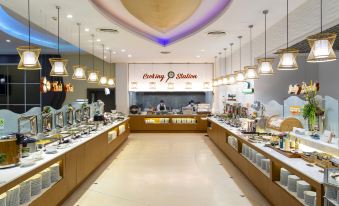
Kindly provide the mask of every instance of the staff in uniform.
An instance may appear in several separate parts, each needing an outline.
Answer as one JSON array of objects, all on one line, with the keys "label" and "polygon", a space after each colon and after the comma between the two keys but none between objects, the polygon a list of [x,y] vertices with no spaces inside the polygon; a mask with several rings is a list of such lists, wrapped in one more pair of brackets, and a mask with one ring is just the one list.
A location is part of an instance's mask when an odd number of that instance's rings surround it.
[{"label": "staff in uniform", "polygon": [[166,111],[167,109],[165,104],[163,100],[160,101],[160,104],[157,105],[157,111]]}]

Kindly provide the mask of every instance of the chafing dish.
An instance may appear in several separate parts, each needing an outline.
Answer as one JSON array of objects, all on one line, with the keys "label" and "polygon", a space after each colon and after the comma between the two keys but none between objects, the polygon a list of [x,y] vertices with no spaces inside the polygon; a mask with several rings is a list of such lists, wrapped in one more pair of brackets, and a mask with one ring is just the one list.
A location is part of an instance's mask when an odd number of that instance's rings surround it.
[{"label": "chafing dish", "polygon": [[55,119],[56,117],[56,127],[61,128],[65,127],[64,126],[64,116],[63,112],[59,112],[58,114],[57,112]]},{"label": "chafing dish", "polygon": [[43,113],[42,116],[42,132],[45,133],[51,131],[53,127],[53,115],[50,113]]},{"label": "chafing dish", "polygon": [[38,133],[37,122],[37,116],[33,115],[31,116],[20,116],[18,119],[18,133],[20,133],[32,135],[36,135]]}]

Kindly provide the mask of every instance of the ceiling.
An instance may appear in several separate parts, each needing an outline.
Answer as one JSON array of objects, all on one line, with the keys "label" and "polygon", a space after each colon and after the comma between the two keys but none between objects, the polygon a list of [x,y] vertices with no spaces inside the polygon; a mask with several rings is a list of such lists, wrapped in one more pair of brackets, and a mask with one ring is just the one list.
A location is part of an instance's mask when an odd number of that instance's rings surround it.
[{"label": "ceiling", "polygon": [[[233,0],[227,8],[213,21],[199,30],[165,47],[154,42],[116,22],[109,18],[96,8],[90,0],[31,0],[31,18],[36,27],[40,27],[53,34],[57,34],[57,26],[56,21],[51,18],[57,15],[56,5],[60,5],[61,23],[61,28],[60,35],[66,41],[77,46],[78,42],[76,22],[80,22],[82,25],[81,38],[82,36],[81,48],[91,53],[91,34],[95,35],[96,44],[95,55],[102,58],[101,48],[100,44],[103,44],[114,51],[112,60],[115,62],[213,62],[215,55],[230,43],[237,40],[237,36],[244,35],[243,42],[247,44],[248,38],[248,25],[254,24],[253,35],[254,38],[259,35],[264,31],[264,18],[261,10],[269,9],[268,20],[268,27],[270,27],[286,16],[286,0]],[[0,0],[0,4],[17,15],[26,18],[27,14],[27,4],[22,0]],[[14,39],[0,32],[0,44],[5,46],[8,53],[15,53],[16,44],[24,43]],[[294,0],[290,2],[290,12],[291,12],[308,0]],[[213,37],[207,35],[208,31],[221,30],[226,32],[227,36]],[[105,33],[96,31],[97,28],[108,28],[117,29],[119,33]],[[120,0],[111,0],[112,4],[121,4]],[[167,51],[172,52],[169,54],[161,54],[160,51]],[[5,42],[5,39],[12,39],[11,43]],[[210,0],[201,0],[201,4],[205,3]],[[55,49],[50,49],[42,52],[50,52]],[[67,15],[72,15],[72,18],[67,18]],[[2,48],[0,52],[5,52]],[[85,28],[89,30],[85,32]]]}]

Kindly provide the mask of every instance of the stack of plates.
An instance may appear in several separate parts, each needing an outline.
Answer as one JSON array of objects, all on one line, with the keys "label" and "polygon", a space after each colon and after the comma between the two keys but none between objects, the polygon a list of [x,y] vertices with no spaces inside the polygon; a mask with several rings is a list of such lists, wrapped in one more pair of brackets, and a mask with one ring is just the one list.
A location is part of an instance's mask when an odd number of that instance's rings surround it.
[{"label": "stack of plates", "polygon": [[40,173],[42,177],[42,189],[49,187],[51,184],[51,172],[49,168],[46,169],[41,172]]},{"label": "stack of plates", "polygon": [[304,199],[304,193],[305,191],[309,191],[311,189],[310,184],[309,185],[306,181],[300,180],[301,181],[297,181],[297,196],[302,199]]},{"label": "stack of plates", "polygon": [[20,202],[20,186],[18,185],[14,187],[7,191],[6,206],[19,206]]},{"label": "stack of plates", "polygon": [[253,163],[256,163],[256,155],[258,152],[257,151],[252,149],[252,153],[251,160]]},{"label": "stack of plates", "polygon": [[337,199],[337,190],[335,188],[328,186],[325,188],[325,196],[330,199],[335,200]]},{"label": "stack of plates", "polygon": [[281,168],[280,173],[280,182],[282,185],[287,186],[288,180],[288,176],[292,174],[287,170],[285,168]]},{"label": "stack of plates", "polygon": [[261,168],[267,172],[268,174],[270,171],[270,160],[268,159],[262,159],[261,162]]},{"label": "stack of plates", "polygon": [[31,183],[30,179],[29,179],[25,181],[20,184],[20,204],[23,204],[29,202],[31,198]]},{"label": "stack of plates", "polygon": [[57,163],[53,164],[50,168],[51,176],[51,181],[52,183],[56,182],[60,180],[60,168],[59,163]]},{"label": "stack of plates", "polygon": [[7,195],[8,194],[4,193],[0,195],[0,206],[6,206],[6,199]]},{"label": "stack of plates", "polygon": [[31,196],[32,196],[36,195],[40,193],[42,188],[42,178],[41,174],[37,174],[30,178],[31,182]]},{"label": "stack of plates", "polygon": [[265,158],[264,157],[262,154],[258,153],[256,155],[256,163],[260,168],[261,166],[261,160]]},{"label": "stack of plates", "polygon": [[248,157],[249,155],[249,147],[245,144],[243,144],[244,151],[243,155],[244,153],[245,157]]},{"label": "stack of plates", "polygon": [[310,206],[315,206],[316,204],[315,205],[316,201],[316,192],[312,191],[305,191],[304,194],[304,199],[305,205]]},{"label": "stack of plates", "polygon": [[249,151],[248,157],[251,161],[252,158],[253,150],[250,146],[249,149],[248,153]]},{"label": "stack of plates", "polygon": [[289,175],[288,178],[288,185],[287,183],[288,187],[288,190],[292,192],[296,192],[297,190],[297,181],[301,180],[300,179],[298,176],[294,175]]}]

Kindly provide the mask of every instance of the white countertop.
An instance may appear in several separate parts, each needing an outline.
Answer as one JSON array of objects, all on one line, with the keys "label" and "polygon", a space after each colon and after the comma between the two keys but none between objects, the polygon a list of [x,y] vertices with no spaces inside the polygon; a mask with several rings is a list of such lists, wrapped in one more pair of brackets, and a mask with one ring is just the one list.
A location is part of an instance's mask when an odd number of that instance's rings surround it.
[{"label": "white countertop", "polygon": [[[307,166],[309,163],[300,158],[289,158],[279,153],[273,149],[268,147],[265,147],[263,143],[254,143],[247,141],[248,143],[254,147],[258,148],[258,149],[267,153],[276,159],[289,166],[292,168],[317,182],[322,184],[324,180],[324,173],[323,173],[319,171],[323,171],[323,169],[319,167],[314,165],[313,167]],[[208,118],[209,120],[230,131],[236,135],[240,138],[247,140],[246,135],[241,133],[238,129],[229,126],[224,123],[220,122],[215,118]]]},{"label": "white countertop", "polygon": [[101,127],[99,131],[92,131],[91,134],[82,135],[82,137],[75,140],[67,147],[63,149],[58,149],[56,154],[49,154],[43,153],[43,159],[36,162],[34,165],[26,167],[20,167],[20,166],[9,168],[4,169],[0,169],[0,187],[4,185],[9,182],[13,181],[18,178],[26,174],[44,164],[57,158],[75,148],[85,143],[103,133],[107,131],[128,120],[128,118],[126,118],[126,119],[122,121],[118,121],[108,125],[104,126]]}]

